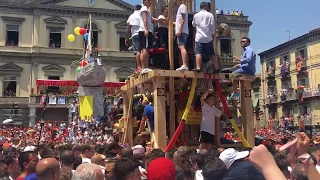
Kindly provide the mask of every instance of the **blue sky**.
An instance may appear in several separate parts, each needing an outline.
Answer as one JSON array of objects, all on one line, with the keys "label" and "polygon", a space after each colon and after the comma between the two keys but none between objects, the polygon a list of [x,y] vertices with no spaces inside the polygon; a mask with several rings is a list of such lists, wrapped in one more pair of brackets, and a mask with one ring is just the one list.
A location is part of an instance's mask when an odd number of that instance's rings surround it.
[{"label": "blue sky", "polygon": [[[292,39],[304,34],[313,29],[320,27],[319,14],[320,0],[270,0],[266,1],[258,0],[216,0],[216,7],[224,9],[243,11],[245,15],[249,16],[249,20],[253,22],[251,27],[249,36],[252,42],[251,46],[254,48],[257,54],[263,51],[271,48],[288,40],[288,35],[285,30],[290,30],[290,35]],[[127,2],[133,4],[140,4],[142,0],[124,0]],[[257,62],[257,71],[260,71],[260,62]],[[203,1],[198,0],[197,4]]]}]

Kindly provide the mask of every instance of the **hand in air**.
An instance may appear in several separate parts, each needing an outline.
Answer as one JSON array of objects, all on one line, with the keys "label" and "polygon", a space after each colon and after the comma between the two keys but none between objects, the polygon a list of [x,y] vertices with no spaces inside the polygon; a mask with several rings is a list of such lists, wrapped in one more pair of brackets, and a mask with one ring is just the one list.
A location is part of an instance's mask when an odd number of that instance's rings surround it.
[{"label": "hand in air", "polygon": [[298,139],[297,145],[298,155],[300,155],[308,153],[310,141],[310,138],[303,132],[298,132],[296,135],[297,141]]},{"label": "hand in air", "polygon": [[264,145],[260,145],[255,147],[251,150],[249,157],[249,160],[257,169],[262,170],[264,167],[265,169],[267,164],[269,166],[274,165],[276,166],[276,164],[273,158],[273,157],[266,147]]}]

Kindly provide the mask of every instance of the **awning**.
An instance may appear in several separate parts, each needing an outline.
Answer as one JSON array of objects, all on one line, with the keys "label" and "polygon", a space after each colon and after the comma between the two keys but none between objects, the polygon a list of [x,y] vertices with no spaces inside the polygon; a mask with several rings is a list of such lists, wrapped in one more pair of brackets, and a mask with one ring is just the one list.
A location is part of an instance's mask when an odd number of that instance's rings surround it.
[{"label": "awning", "polygon": [[[77,81],[73,80],[45,80],[39,79],[37,80],[36,81],[36,86],[71,86],[78,87],[79,85]],[[126,82],[104,82],[103,87],[109,88],[119,88],[126,84],[124,83]]]},{"label": "awning", "polygon": [[257,108],[259,105],[259,92],[254,92],[254,97],[253,108]]}]

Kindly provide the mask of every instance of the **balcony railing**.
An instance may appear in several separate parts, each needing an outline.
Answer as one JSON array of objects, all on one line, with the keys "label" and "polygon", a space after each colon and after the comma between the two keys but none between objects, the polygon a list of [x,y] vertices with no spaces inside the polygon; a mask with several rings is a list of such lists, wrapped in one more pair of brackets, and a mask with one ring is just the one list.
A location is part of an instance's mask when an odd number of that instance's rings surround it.
[{"label": "balcony railing", "polygon": [[[71,96],[57,96],[55,102],[50,101],[49,102],[47,97],[46,103],[47,101],[47,106],[50,107],[50,106],[53,107],[55,106],[60,107],[68,106],[70,104],[77,99],[75,98],[77,97]],[[32,96],[31,98],[30,96],[30,101],[29,105],[35,106],[39,105],[40,107],[41,96]]]},{"label": "balcony railing", "polygon": [[17,104],[23,104],[23,103],[27,104],[29,101],[29,97],[0,97],[0,104],[11,104],[13,102]]},{"label": "balcony railing", "polygon": [[265,101],[267,105],[273,104],[277,103],[277,96],[273,96],[275,95],[271,96],[270,98],[270,96],[266,98],[266,101]]}]

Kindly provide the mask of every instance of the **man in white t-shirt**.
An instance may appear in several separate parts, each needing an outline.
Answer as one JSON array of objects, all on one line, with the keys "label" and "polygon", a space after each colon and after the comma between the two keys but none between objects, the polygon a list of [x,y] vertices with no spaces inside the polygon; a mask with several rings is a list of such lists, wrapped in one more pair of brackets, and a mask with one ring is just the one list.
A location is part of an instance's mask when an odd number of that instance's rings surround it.
[{"label": "man in white t-shirt", "polygon": [[214,52],[213,43],[213,37],[215,30],[215,21],[214,17],[212,13],[208,12],[209,7],[207,2],[201,2],[200,4],[200,8],[201,10],[197,13],[195,14],[193,19],[192,24],[196,29],[195,41],[196,43],[195,47],[196,59],[196,66],[193,70],[197,72],[200,72],[202,63],[202,56],[206,56],[211,57],[212,62],[216,72],[217,70],[218,72],[218,64],[216,56]]},{"label": "man in white t-shirt", "polygon": [[188,21],[188,12],[187,8],[183,3],[182,5],[182,0],[176,0],[176,5],[179,6],[176,16],[175,27],[175,34],[177,37],[177,43],[179,47],[183,65],[179,68],[175,70],[180,71],[188,71],[189,69],[188,64],[189,66],[189,59],[188,54],[186,50],[187,39],[189,34]]},{"label": "man in white t-shirt", "polygon": [[140,53],[140,44],[139,35],[140,21],[141,15],[140,8],[141,10],[141,5],[135,5],[135,10],[133,14],[131,14],[127,21],[127,27],[125,44],[128,46],[129,44],[129,39],[131,39],[133,50],[136,57],[136,65],[137,67],[134,73],[135,73],[141,70]]},{"label": "man in white t-shirt", "polygon": [[150,0],[143,0],[143,5],[140,10],[141,14],[140,22],[139,35],[140,44],[141,56],[140,58],[141,66],[142,69],[140,73],[143,74],[147,73],[152,71],[153,70],[149,69],[149,50],[153,43],[153,30],[152,17],[150,12],[149,11],[150,6],[151,4]]},{"label": "man in white t-shirt", "polygon": [[159,38],[159,42],[160,46],[164,47],[168,47],[168,29],[167,22],[168,12],[168,8],[167,6],[163,8],[162,9],[162,14],[158,16],[158,19],[159,23],[158,21]]}]

